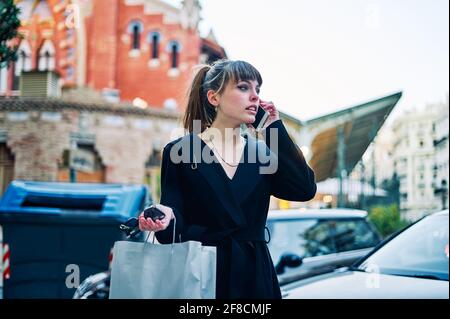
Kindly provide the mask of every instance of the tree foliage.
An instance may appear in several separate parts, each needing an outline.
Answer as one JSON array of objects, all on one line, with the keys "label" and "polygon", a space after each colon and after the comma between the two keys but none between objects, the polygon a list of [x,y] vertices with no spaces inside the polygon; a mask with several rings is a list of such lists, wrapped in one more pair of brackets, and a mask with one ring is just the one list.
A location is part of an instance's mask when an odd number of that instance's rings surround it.
[{"label": "tree foliage", "polygon": [[23,37],[19,34],[18,30],[20,26],[20,20],[19,15],[21,10],[15,5],[13,0],[1,0],[0,3],[0,67],[5,67],[9,65],[9,63],[13,62],[17,60],[17,55],[18,45],[11,46],[10,40]]},{"label": "tree foliage", "polygon": [[369,219],[375,226],[384,238],[405,227],[410,223],[402,219],[397,205],[393,204],[389,206],[379,206],[373,207],[370,211],[369,215]]}]

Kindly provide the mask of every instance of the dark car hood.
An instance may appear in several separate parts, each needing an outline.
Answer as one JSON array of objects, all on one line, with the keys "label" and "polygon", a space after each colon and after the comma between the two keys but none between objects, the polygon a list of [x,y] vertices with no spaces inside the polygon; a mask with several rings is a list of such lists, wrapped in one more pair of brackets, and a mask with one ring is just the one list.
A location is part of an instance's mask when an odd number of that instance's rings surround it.
[{"label": "dark car hood", "polygon": [[287,299],[425,299],[429,298],[436,299],[449,299],[449,281],[416,278],[401,276],[388,275],[355,271],[346,271],[344,272],[323,275],[303,280],[284,288],[284,298]]}]

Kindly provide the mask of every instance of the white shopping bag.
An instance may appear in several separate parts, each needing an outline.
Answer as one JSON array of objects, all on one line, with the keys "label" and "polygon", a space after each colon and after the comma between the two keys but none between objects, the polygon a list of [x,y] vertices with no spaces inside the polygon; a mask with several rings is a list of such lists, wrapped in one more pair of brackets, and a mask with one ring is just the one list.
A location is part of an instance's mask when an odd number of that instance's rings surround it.
[{"label": "white shopping bag", "polygon": [[216,247],[203,246],[199,241],[189,241],[181,243],[165,244],[156,244],[145,242],[117,241],[114,245],[109,299],[214,299],[216,284]]}]

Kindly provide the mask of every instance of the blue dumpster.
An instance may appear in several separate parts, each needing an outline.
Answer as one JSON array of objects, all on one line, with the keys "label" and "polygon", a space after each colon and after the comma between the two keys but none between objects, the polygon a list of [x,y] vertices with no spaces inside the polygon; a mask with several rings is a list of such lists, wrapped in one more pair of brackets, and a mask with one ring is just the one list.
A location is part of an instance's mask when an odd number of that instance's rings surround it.
[{"label": "blue dumpster", "polygon": [[91,275],[108,269],[110,253],[115,241],[124,239],[124,235],[118,226],[131,217],[137,216],[144,207],[151,204],[151,197],[145,185],[97,184],[12,181],[0,201],[0,225],[3,232],[3,242],[9,245],[10,260],[9,279],[4,279],[3,298],[72,298],[76,285]]}]

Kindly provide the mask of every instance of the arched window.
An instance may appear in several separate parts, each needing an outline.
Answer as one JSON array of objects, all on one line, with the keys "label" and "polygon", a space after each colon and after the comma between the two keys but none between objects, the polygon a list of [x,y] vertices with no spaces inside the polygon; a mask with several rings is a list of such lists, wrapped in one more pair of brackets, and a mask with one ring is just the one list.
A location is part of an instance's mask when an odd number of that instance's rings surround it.
[{"label": "arched window", "polygon": [[127,32],[131,35],[131,40],[132,46],[131,44],[131,49],[136,50],[140,49],[140,38],[141,34],[143,31],[143,23],[137,20],[134,20],[129,24]]},{"label": "arched window", "polygon": [[73,81],[74,79],[74,68],[70,66],[67,68],[66,75],[66,80],[69,81]]},{"label": "arched window", "polygon": [[151,58],[154,59],[158,59],[159,57],[159,46],[161,42],[162,38],[161,34],[157,31],[152,31],[154,32],[149,32],[148,35],[147,40],[151,47]]},{"label": "arched window", "polygon": [[53,44],[50,40],[46,40],[41,47],[39,51],[38,64],[38,69],[41,71],[51,71],[55,69],[55,49]]},{"label": "arched window", "polygon": [[166,49],[170,54],[171,64],[171,68],[178,68],[179,58],[179,54],[181,50],[181,44],[177,41],[173,40],[169,42]]},{"label": "arched window", "polygon": [[12,63],[11,67],[13,76],[12,90],[19,90],[20,78],[22,71],[30,71],[32,67],[31,58],[31,51],[30,46],[27,40],[22,40],[20,45],[18,49],[18,58],[16,62]]},{"label": "arched window", "polygon": [[75,56],[75,48],[71,47],[67,49],[67,59],[73,59]]},{"label": "arched window", "polygon": [[48,1],[42,0],[23,0],[19,1],[15,1],[18,8],[21,9],[20,14],[20,20],[26,20],[24,21],[30,20],[34,16],[38,16],[40,21],[45,20],[52,19],[52,11],[49,6]]},{"label": "arched window", "polygon": [[31,49],[29,44],[27,40],[23,40],[20,45],[18,49],[18,59],[16,63],[15,71],[15,75],[20,77],[22,71],[30,71],[32,68],[31,53]]}]

